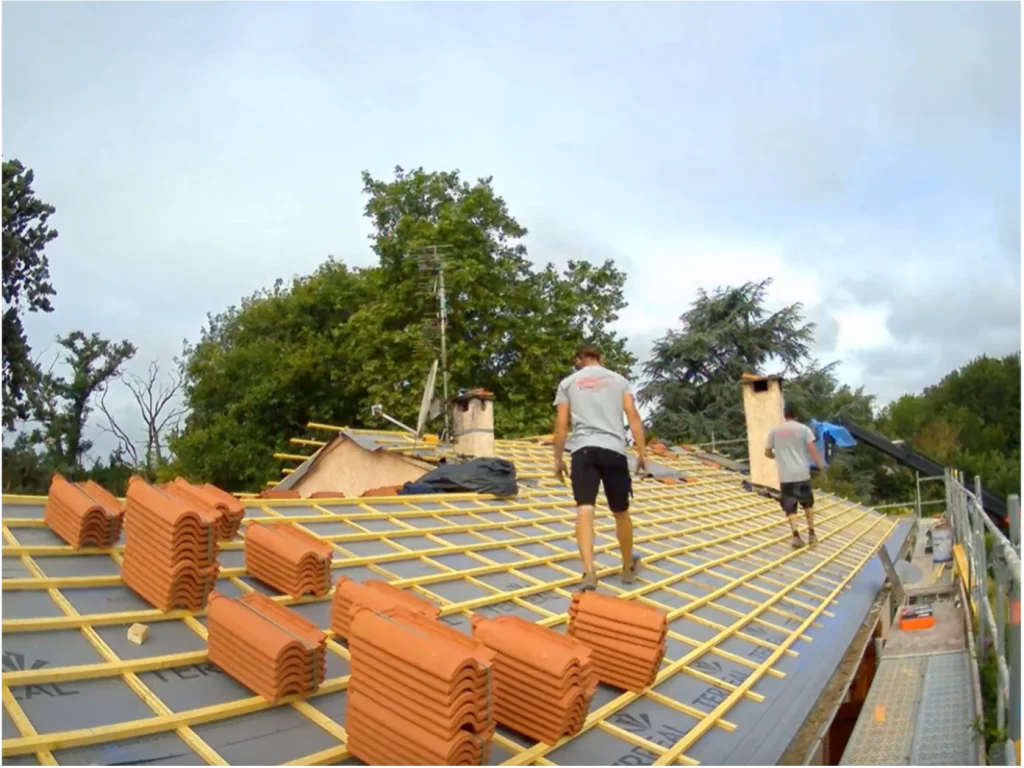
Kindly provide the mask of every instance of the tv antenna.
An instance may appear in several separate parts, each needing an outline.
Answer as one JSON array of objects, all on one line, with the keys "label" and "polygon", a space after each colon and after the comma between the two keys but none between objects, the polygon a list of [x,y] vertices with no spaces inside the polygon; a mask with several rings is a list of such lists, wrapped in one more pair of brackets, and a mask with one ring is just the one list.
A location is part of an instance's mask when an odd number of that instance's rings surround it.
[{"label": "tv antenna", "polygon": [[[416,254],[420,270],[428,276],[430,283],[430,293],[437,298],[439,306],[438,319],[440,343],[440,367],[442,382],[444,426],[444,435],[450,434],[449,415],[447,405],[449,394],[449,385],[446,338],[448,309],[445,281],[445,264],[443,251],[452,247],[451,245],[430,245]],[[424,335],[427,339],[432,339],[436,326],[432,323],[427,324]],[[433,389],[432,385],[427,389]]]}]

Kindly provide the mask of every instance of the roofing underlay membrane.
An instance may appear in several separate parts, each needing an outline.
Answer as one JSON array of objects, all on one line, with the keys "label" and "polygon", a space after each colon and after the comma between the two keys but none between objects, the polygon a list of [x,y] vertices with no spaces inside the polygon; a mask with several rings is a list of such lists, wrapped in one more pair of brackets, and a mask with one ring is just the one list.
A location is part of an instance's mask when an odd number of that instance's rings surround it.
[{"label": "roofing underlay membrane", "polygon": [[[640,695],[600,685],[581,734],[556,746],[534,743],[499,727],[489,755],[493,764],[771,764],[783,754],[861,624],[885,577],[875,553],[883,542],[895,558],[910,526],[837,497],[818,497],[816,526],[820,543],[811,549],[792,550],[788,526],[776,502],[743,489],[743,477],[681,451],[657,463],[692,480],[672,486],[650,479],[635,483],[633,518],[637,553],[646,561],[640,580],[629,588],[621,583],[613,520],[606,508],[598,507],[596,545],[603,592],[644,601],[668,613],[667,652],[654,686]],[[111,550],[71,549],[44,525],[42,498],[3,497],[3,759],[5,764],[357,764],[346,750],[345,711],[349,668],[346,644],[330,632],[326,681],[315,695],[270,705],[208,662],[204,612],[157,611],[120,582],[124,538]],[[219,591],[231,597],[261,591],[329,630],[331,596],[294,600],[246,575],[242,558],[245,524],[288,520],[333,546],[333,577],[387,580],[439,605],[442,621],[468,634],[472,612],[487,617],[515,614],[564,633],[579,564],[573,533],[574,509],[569,489],[550,477],[551,449],[535,440],[497,441],[498,455],[516,463],[522,488],[516,499],[461,495],[325,500],[246,500],[247,514],[239,536],[221,546]],[[397,434],[365,433],[388,450],[435,450]],[[136,621],[150,627],[143,645],[129,643],[125,633]]]}]

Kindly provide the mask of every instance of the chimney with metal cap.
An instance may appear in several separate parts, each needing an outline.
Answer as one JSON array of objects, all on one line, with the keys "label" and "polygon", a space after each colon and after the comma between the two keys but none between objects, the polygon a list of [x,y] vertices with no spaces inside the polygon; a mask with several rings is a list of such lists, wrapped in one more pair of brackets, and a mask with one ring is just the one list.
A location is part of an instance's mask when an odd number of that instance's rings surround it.
[{"label": "chimney with metal cap", "polygon": [[456,451],[461,454],[476,457],[495,457],[494,418],[494,397],[492,393],[479,389],[461,390],[453,400],[453,438]]}]

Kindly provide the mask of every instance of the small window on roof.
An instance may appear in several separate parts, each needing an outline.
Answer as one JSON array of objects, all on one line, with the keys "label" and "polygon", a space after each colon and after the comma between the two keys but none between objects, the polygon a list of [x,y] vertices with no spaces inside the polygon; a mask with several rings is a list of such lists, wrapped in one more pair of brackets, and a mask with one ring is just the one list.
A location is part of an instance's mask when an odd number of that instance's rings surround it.
[{"label": "small window on roof", "polygon": [[753,382],[753,391],[756,393],[760,393],[767,392],[769,388],[769,384],[768,380],[761,379],[763,380],[757,380]]}]

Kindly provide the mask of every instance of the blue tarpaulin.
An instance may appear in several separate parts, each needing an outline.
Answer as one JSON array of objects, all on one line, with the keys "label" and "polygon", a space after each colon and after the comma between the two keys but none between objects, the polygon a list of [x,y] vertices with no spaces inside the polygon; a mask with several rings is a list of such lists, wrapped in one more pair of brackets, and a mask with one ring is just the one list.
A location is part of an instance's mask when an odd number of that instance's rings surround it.
[{"label": "blue tarpaulin", "polygon": [[[815,435],[817,451],[824,457],[826,463],[830,463],[832,454],[835,447],[844,448],[851,448],[856,446],[856,442],[849,431],[844,427],[827,422],[821,422],[811,419],[809,426]],[[820,469],[812,459],[811,464],[812,469]]]}]

